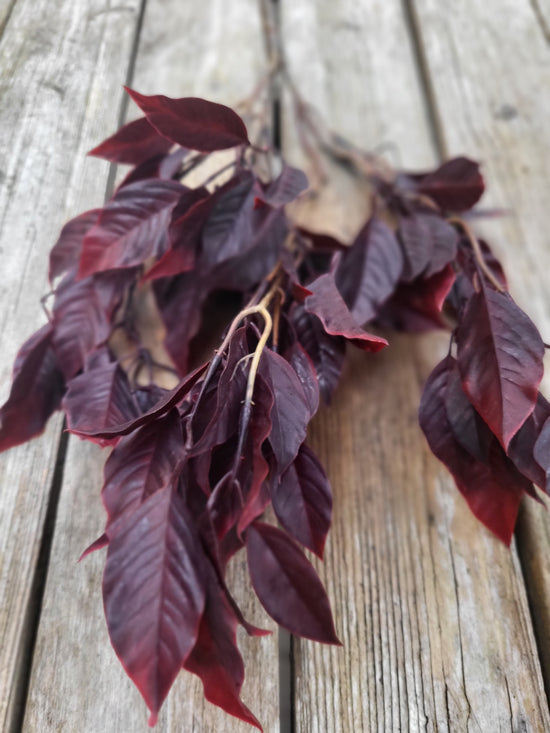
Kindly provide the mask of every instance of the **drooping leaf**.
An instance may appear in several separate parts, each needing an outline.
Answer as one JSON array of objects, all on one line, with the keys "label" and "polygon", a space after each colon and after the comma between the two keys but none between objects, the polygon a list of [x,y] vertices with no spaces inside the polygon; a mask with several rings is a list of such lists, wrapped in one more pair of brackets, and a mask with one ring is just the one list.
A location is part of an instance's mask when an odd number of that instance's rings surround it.
[{"label": "drooping leaf", "polygon": [[202,230],[205,224],[212,205],[211,196],[204,187],[196,189],[189,189],[183,193],[173,211],[169,231],[170,248],[153,266],[147,274],[146,279],[153,279],[164,276],[171,276],[194,269],[201,238]]},{"label": "drooping leaf", "polygon": [[49,262],[49,280],[51,284],[55,278],[77,267],[81,253],[83,238],[96,222],[100,213],[100,209],[95,209],[83,213],[69,221],[62,229],[59,238],[50,253]]},{"label": "drooping leaf", "polygon": [[158,712],[178,672],[196,643],[205,602],[204,557],[190,517],[175,485],[153,493],[134,511],[125,513],[108,528],[109,544],[103,580],[103,595],[106,619],[112,644],[125,670],[138,688],[151,712],[150,725],[156,724]]},{"label": "drooping leaf", "polygon": [[550,404],[539,391],[535,409],[512,439],[508,447],[508,456],[520,472],[547,493],[549,488],[548,474],[550,474],[550,452],[545,445],[547,438],[543,438],[539,444],[538,440],[550,416]]},{"label": "drooping leaf", "polygon": [[247,529],[246,540],[247,556],[250,575],[254,589],[260,601],[268,613],[277,623],[298,636],[330,644],[340,644],[336,635],[328,598],[317,573],[296,544],[282,531],[265,523],[256,521]]},{"label": "drooping leaf", "polygon": [[204,364],[185,376],[173,390],[162,393],[162,397],[146,411],[140,413],[138,417],[104,429],[87,431],[82,429],[75,431],[82,437],[87,437],[93,440],[98,438],[108,440],[129,434],[138,428],[154,421],[164,415],[181,402],[204,373],[208,365]]},{"label": "drooping leaf", "polygon": [[161,135],[157,131],[149,122],[146,117],[142,117],[126,124],[115,133],[89,152],[88,155],[105,159],[117,163],[130,164],[136,166],[153,157],[166,154],[173,145],[171,141]]},{"label": "drooping leaf", "polygon": [[160,278],[153,281],[153,290],[157,306],[166,329],[164,345],[180,374],[184,375],[188,372],[189,352],[190,342],[197,333],[200,327],[202,306],[209,293],[209,284],[207,278],[202,278],[194,271],[182,273],[172,278]]},{"label": "drooping leaf", "polygon": [[104,471],[104,484],[102,490],[102,499],[108,515],[107,527],[120,518],[124,513],[136,511],[143,502],[154,493],[168,488],[173,480],[173,474],[179,459],[183,453],[183,438],[181,424],[177,410],[173,409],[161,419],[146,424],[122,440],[111,453],[105,464]]},{"label": "drooping leaf", "polygon": [[456,439],[447,416],[446,397],[449,380],[457,368],[455,359],[448,355],[433,371],[427,381],[422,395],[419,412],[420,425],[434,454],[446,465],[474,515],[489,529],[506,544],[510,544],[522,495],[531,492],[531,485],[528,479],[519,473],[496,439],[492,441],[486,463],[482,463],[465,450]]},{"label": "drooping leaf", "polygon": [[376,322],[381,326],[407,332],[421,332],[448,327],[441,313],[444,303],[452,288],[455,281],[456,275],[450,263],[440,271],[427,278],[421,277],[410,283],[400,283],[392,297],[384,304],[377,315]]},{"label": "drooping leaf", "polygon": [[324,545],[331,521],[332,505],[332,493],[329,481],[319,461],[313,452],[307,445],[303,444],[295,460],[284,473],[277,484],[272,487],[272,504],[277,517],[281,524],[296,540],[319,556],[323,556]]},{"label": "drooping leaf", "polygon": [[117,268],[131,268],[141,264],[151,257],[157,257],[164,253],[168,245],[167,230],[173,208],[180,197],[186,190],[180,183],[173,181],[148,179],[130,184],[118,190],[114,197],[104,207],[95,226],[90,229],[84,239],[78,275],[81,279],[94,273]]},{"label": "drooping leaf", "polygon": [[320,392],[325,404],[329,404],[340,378],[345,356],[345,341],[343,337],[334,337],[329,335],[324,328],[320,320],[315,316],[309,313],[300,305],[293,310],[292,319],[299,341],[311,359],[316,372]]},{"label": "drooping leaf", "polygon": [[65,381],[52,346],[53,328],[47,323],[25,342],[18,353],[14,366],[11,390],[8,399],[0,409],[0,452],[23,443],[40,434],[44,429],[47,421],[53,412],[59,408],[65,389]]},{"label": "drooping leaf", "polygon": [[295,458],[301,445],[304,441],[308,423],[311,417],[309,401],[305,394],[299,379],[294,369],[283,357],[266,347],[261,356],[258,370],[275,397],[271,413],[272,428],[269,440],[277,461],[278,471],[283,473]]},{"label": "drooping leaf", "polygon": [[465,391],[473,405],[492,430],[506,451],[511,439],[532,412],[537,400],[538,389],[543,373],[544,344],[535,326],[525,313],[516,305],[509,294],[497,292],[484,285],[480,292],[473,295],[467,303],[456,333],[458,363]]},{"label": "drooping leaf", "polygon": [[404,261],[401,247],[393,231],[379,218],[373,216],[358,234],[354,242],[342,257],[341,263],[335,275],[336,284],[343,298],[356,321],[360,324],[366,323],[375,317],[379,308],[392,294],[401,275]]},{"label": "drooping leaf", "polygon": [[405,256],[405,264],[401,279],[409,282],[421,275],[428,277],[439,271],[455,258],[459,237],[456,229],[436,212],[412,211],[409,215],[401,217],[398,232],[399,239],[403,247]]},{"label": "drooping leaf", "polygon": [[348,340],[355,346],[365,351],[376,352],[388,345],[387,340],[364,331],[353,317],[338,290],[333,277],[330,273],[326,273],[307,285],[312,294],[306,298],[304,304],[305,310],[319,318],[326,332],[333,336],[340,336]]},{"label": "drooping leaf", "polygon": [[259,198],[275,208],[279,208],[284,206],[293,201],[308,188],[308,181],[305,173],[301,170],[292,167],[285,164],[282,171],[277,178],[269,182],[270,183],[262,187],[261,192],[258,193]]},{"label": "drooping leaf", "polygon": [[72,274],[67,275],[56,290],[53,311],[53,320],[54,330],[52,342],[61,368],[68,380],[77,374],[96,347],[107,342],[111,332],[111,319],[124,297],[125,290],[134,276],[131,270],[121,272],[101,273],[95,276],[75,282]]},{"label": "drooping leaf", "polygon": [[68,429],[73,433],[90,435],[101,433],[139,417],[139,408],[130,389],[126,374],[116,360],[84,371],[69,382],[67,392],[63,400],[63,407],[67,416]]},{"label": "drooping leaf", "polygon": [[483,463],[488,463],[492,443],[495,438],[486,424],[479,415],[464,392],[456,363],[454,363],[454,368],[448,373],[444,402],[445,400],[446,418],[451,428],[455,439],[470,456]]},{"label": "drooping leaf", "polygon": [[427,173],[413,174],[406,174],[401,177],[400,183],[406,187],[411,187],[421,193],[428,196],[443,209],[454,211],[464,211],[474,206],[480,198],[484,191],[484,182],[477,162],[462,156],[447,161],[435,170]]},{"label": "drooping leaf", "polygon": [[227,184],[223,194],[219,196],[211,212],[204,230],[202,246],[202,259],[210,267],[218,265],[223,261],[244,253],[249,249],[252,238],[252,215],[254,204],[254,176],[246,171]]},{"label": "drooping leaf", "polygon": [[125,87],[127,92],[145,114],[151,125],[163,136],[182,147],[203,152],[211,152],[249,143],[247,131],[242,119],[231,109],[224,105],[193,97],[175,99],[160,95],[147,96]]},{"label": "drooping leaf", "polygon": [[220,587],[214,572],[210,567],[207,577],[207,591],[205,608],[199,627],[196,643],[184,664],[185,669],[197,675],[202,680],[205,698],[228,713],[262,730],[260,723],[240,699],[240,692],[244,679],[244,665],[236,641],[236,632],[238,621],[233,608]]},{"label": "drooping leaf", "polygon": [[313,416],[317,411],[319,406],[320,390],[315,367],[311,358],[297,339],[288,349],[284,355],[295,371],[301,384],[308,403],[309,414]]}]

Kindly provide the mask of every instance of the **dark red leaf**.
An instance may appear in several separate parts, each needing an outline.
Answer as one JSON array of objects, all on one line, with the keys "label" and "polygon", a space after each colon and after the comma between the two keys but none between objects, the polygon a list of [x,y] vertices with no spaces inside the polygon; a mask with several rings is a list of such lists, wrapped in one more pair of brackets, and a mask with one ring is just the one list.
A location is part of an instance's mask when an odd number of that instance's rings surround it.
[{"label": "dark red leaf", "polygon": [[188,370],[189,352],[190,342],[199,330],[201,322],[201,311],[205,300],[209,293],[210,285],[207,278],[203,279],[194,271],[182,273],[172,278],[160,278],[153,281],[153,290],[157,306],[166,329],[164,345],[180,374],[185,375]]},{"label": "dark red leaf", "polygon": [[481,291],[473,295],[467,303],[456,334],[459,367],[465,391],[472,403],[506,450],[511,439],[532,412],[536,404],[538,389],[543,373],[544,344],[535,326],[525,313],[516,305],[508,293],[501,293],[484,286]]},{"label": "dark red leaf", "polygon": [[247,530],[246,543],[249,571],[254,589],[260,601],[268,613],[277,623],[298,636],[330,644],[340,644],[336,635],[328,598],[317,573],[296,544],[282,531],[265,523],[256,521]]},{"label": "dark red leaf", "polygon": [[80,262],[78,277],[83,278],[97,272],[118,268],[131,268],[141,264],[150,257],[156,257],[164,253],[168,245],[167,230],[173,208],[186,189],[178,182],[153,179],[148,179],[130,184],[119,190],[103,209],[97,223],[85,236]]},{"label": "dark red leaf", "polygon": [[400,283],[394,294],[382,307],[376,319],[377,324],[381,326],[407,332],[421,332],[441,328],[449,328],[441,314],[444,303],[454,284],[456,275],[451,264],[428,278],[420,278],[410,283]]},{"label": "dark red leaf", "polygon": [[172,481],[175,468],[183,452],[183,436],[178,411],[173,409],[162,418],[147,424],[122,440],[111,453],[105,464],[102,497],[108,516],[107,527],[120,518],[124,513],[136,511],[143,502],[155,492],[168,488]]},{"label": "dark red leaf", "polygon": [[68,384],[67,392],[63,400],[63,407],[66,412],[68,429],[72,432],[80,435],[85,433],[89,438],[93,434],[101,433],[139,417],[139,409],[130,389],[126,374],[116,361],[92,368],[73,378]]},{"label": "dark red leaf", "polygon": [[312,450],[305,443],[301,448],[295,460],[280,478],[280,482],[272,487],[272,504],[277,517],[281,524],[295,539],[322,558],[325,541],[331,523],[332,501],[332,493],[330,484],[322,467]]},{"label": "dark red leaf", "polygon": [[319,405],[320,389],[315,367],[311,358],[299,341],[295,341],[284,354],[296,373],[301,384],[308,403],[309,414],[313,416],[317,412]]},{"label": "dark red leaf", "polygon": [[47,421],[53,412],[59,408],[65,388],[65,383],[52,346],[53,331],[50,324],[46,324],[25,342],[17,355],[13,372],[13,380],[9,397],[5,404],[0,409],[0,452],[23,443],[40,434],[44,429]]},{"label": "dark red leaf", "polygon": [[242,254],[249,249],[253,238],[252,225],[252,215],[254,203],[254,176],[249,172],[245,172],[226,184],[223,195],[219,195],[209,217],[203,233],[202,252],[202,257],[205,263],[211,267],[238,255]]},{"label": "dark red leaf", "polygon": [[104,548],[108,546],[109,540],[107,535],[108,534],[104,533],[94,541],[84,550],[79,558],[78,562],[82,561],[86,557],[94,552]]},{"label": "dark red leaf", "polygon": [[49,276],[50,284],[57,277],[77,267],[81,253],[83,238],[96,222],[100,213],[101,209],[95,209],[86,212],[70,220],[62,229],[59,238],[50,253],[49,264]]},{"label": "dark red leaf", "polygon": [[470,456],[483,463],[488,463],[492,444],[495,437],[470,402],[463,390],[461,378],[455,361],[453,370],[448,373],[445,395],[446,416],[454,437],[461,447],[468,452]]},{"label": "dark red leaf", "polygon": [[262,187],[258,197],[274,208],[280,208],[295,200],[298,196],[308,188],[308,181],[305,173],[301,170],[292,167],[285,164],[282,171],[279,176],[268,184]]},{"label": "dark red leaf", "polygon": [[311,417],[309,401],[294,369],[283,357],[269,349],[265,348],[260,359],[259,372],[274,396],[274,400],[271,415],[272,429],[269,440],[276,458],[279,472],[284,472],[295,458],[302,443],[304,442],[308,423]]},{"label": "dark red leaf", "polygon": [[311,359],[316,372],[320,393],[325,403],[329,404],[340,378],[345,356],[345,340],[341,337],[330,336],[325,330],[320,320],[315,316],[310,314],[302,307],[298,307],[293,310],[292,319],[299,341]]},{"label": "dark red leaf", "polygon": [[146,411],[134,419],[121,423],[121,424],[97,431],[88,432],[82,430],[77,433],[83,437],[87,437],[93,440],[99,438],[106,440],[110,440],[117,437],[129,434],[141,426],[152,422],[164,415],[173,407],[183,400],[193,386],[200,378],[204,373],[209,364],[204,364],[188,375],[172,390],[163,394],[162,398]]},{"label": "dark red leaf", "polygon": [[105,159],[114,162],[135,165],[139,165],[144,161],[153,157],[166,154],[172,146],[172,142],[158,133],[156,129],[148,122],[147,118],[143,117],[126,124],[115,133],[89,152],[88,155]]},{"label": "dark red leaf", "polygon": [[402,279],[409,282],[421,275],[428,277],[438,272],[456,257],[459,236],[457,232],[440,214],[421,211],[415,211],[407,216],[401,217],[398,232],[399,238],[403,246],[405,257],[405,264]]},{"label": "dark red leaf", "polygon": [[547,421],[550,417],[550,403],[539,393],[534,411],[511,440],[508,449],[508,455],[518,470],[535,484],[548,493],[550,486],[548,476],[550,472],[550,452],[545,445],[547,439],[543,438],[539,444],[538,440]]},{"label": "dark red leaf", "polygon": [[262,730],[256,718],[240,699],[240,692],[244,679],[244,665],[236,641],[236,632],[238,621],[234,609],[220,587],[213,569],[209,568],[206,604],[200,624],[196,643],[184,664],[185,669],[197,675],[202,680],[205,698],[228,713]]},{"label": "dark red leaf", "polygon": [[545,481],[542,487],[547,493],[550,493],[550,418],[547,418],[544,422],[535,443],[533,454],[535,460],[541,467],[545,474]]},{"label": "dark red leaf", "polygon": [[189,189],[183,193],[172,213],[172,221],[169,228],[170,249],[157,261],[149,271],[145,279],[154,279],[159,277],[176,275],[194,268],[197,254],[201,240],[202,231],[212,207],[212,198],[207,189],[202,187],[197,189]]},{"label": "dark red leaf", "polygon": [[157,178],[165,180],[169,180],[178,177],[182,162],[189,152],[181,148],[177,148],[175,151],[166,155],[158,155],[145,161],[131,170],[119,185],[117,190],[135,182],[146,179]]},{"label": "dark red leaf", "polygon": [[345,252],[335,276],[337,286],[356,321],[360,324],[366,323],[375,317],[379,308],[393,293],[401,275],[403,267],[403,256],[401,247],[393,231],[381,220],[374,216],[365,225],[350,248]]},{"label": "dark red leaf", "polygon": [[210,152],[249,143],[247,131],[242,119],[229,107],[199,98],[190,97],[175,99],[160,95],[147,96],[125,87],[127,92],[145,114],[152,126],[163,136],[182,147],[203,152]]},{"label": "dark red leaf", "polygon": [[307,297],[304,304],[305,310],[319,318],[326,332],[333,336],[341,336],[363,351],[376,352],[388,345],[387,340],[364,331],[353,317],[339,292],[332,275],[327,273],[307,285],[313,295]]},{"label": "dark red leaf", "polygon": [[491,444],[487,463],[482,463],[469,454],[457,441],[447,416],[446,397],[450,377],[456,369],[456,362],[450,355],[436,367],[428,379],[423,391],[419,412],[420,425],[434,454],[443,462],[452,474],[458,488],[465,498],[473,514],[498,537],[508,545],[510,544],[522,495],[531,492],[530,482],[516,470],[513,464],[507,457],[496,439]]},{"label": "dark red leaf", "polygon": [[440,206],[444,209],[456,211],[462,211],[470,208],[477,203],[484,191],[484,181],[479,169],[479,164],[465,157],[457,157],[443,163],[439,168],[432,172],[421,176],[416,176],[418,189],[419,192],[430,197]]},{"label": "dark red leaf", "polygon": [[103,594],[105,611],[111,642],[126,671],[138,688],[151,712],[150,725],[156,724],[158,712],[181,667],[196,643],[205,602],[204,556],[182,499],[175,487],[169,487],[154,493],[134,511],[125,513],[108,529],[109,545],[103,580]]}]

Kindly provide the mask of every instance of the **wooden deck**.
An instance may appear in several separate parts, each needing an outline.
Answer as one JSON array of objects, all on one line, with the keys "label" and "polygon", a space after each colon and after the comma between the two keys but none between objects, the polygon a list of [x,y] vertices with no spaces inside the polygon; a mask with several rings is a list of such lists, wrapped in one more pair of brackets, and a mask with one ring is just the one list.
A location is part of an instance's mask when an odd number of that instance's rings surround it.
[{"label": "wooden deck", "polygon": [[[243,696],[269,733],[356,733],[406,731],[550,731],[550,715],[545,688],[550,689],[550,517],[539,505],[526,506],[510,552],[473,519],[446,472],[430,454],[415,420],[421,386],[448,341],[442,336],[392,338],[392,347],[377,356],[351,358],[334,407],[318,416],[310,438],[327,468],[335,491],[335,515],[322,572],[344,648],[330,648],[277,636],[241,641],[247,673]],[[289,64],[300,88],[332,127],[363,147],[385,145],[397,166],[423,168],[448,155],[463,153],[481,160],[489,189],[483,205],[509,210],[508,216],[478,223],[506,265],[512,292],[550,342],[550,2],[546,0],[277,0],[280,28]],[[206,97],[230,104],[242,98],[265,68],[264,42],[256,0],[0,0],[0,400],[7,397],[12,363],[19,345],[44,321],[38,298],[47,291],[47,255],[64,220],[103,201],[114,174],[103,161],[86,158],[84,153],[137,113],[128,107],[121,85],[129,83],[143,93]],[[40,439],[0,456],[0,730],[40,733],[133,733],[147,730],[145,706],[111,650],[103,617],[100,590],[103,552],[75,564],[83,548],[102,531],[104,518],[99,496],[104,456],[94,447],[63,435],[58,416]],[[252,729],[203,702],[201,684],[182,672],[163,709],[158,727],[161,732],[242,733]],[[344,171],[334,169],[334,183],[310,209],[317,226],[352,237],[368,200]],[[234,582],[252,618],[266,623],[244,582],[244,567],[236,563]],[[300,164],[300,154],[283,99],[283,145],[289,161]]]}]

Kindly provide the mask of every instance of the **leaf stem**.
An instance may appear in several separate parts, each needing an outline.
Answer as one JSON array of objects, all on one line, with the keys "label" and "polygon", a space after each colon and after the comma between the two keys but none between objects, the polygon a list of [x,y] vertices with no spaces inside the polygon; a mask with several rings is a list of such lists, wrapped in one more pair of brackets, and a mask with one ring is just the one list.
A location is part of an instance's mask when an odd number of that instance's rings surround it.
[{"label": "leaf stem", "polygon": [[470,227],[461,217],[451,216],[446,220],[452,225],[460,227],[467,238],[471,246],[478,264],[484,275],[498,292],[506,292],[506,290],[490,270],[484,259],[480,244]]}]

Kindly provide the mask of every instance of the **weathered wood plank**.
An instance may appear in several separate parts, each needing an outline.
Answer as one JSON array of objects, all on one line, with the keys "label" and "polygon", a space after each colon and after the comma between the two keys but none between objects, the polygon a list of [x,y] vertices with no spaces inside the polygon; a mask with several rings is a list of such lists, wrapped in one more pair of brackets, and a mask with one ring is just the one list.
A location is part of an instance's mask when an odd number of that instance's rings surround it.
[{"label": "weathered wood plank", "polygon": [[[2,280],[0,287],[0,401],[7,397],[13,360],[21,342],[45,321],[38,298],[47,291],[47,255],[64,220],[102,198],[106,179],[99,162],[85,159],[86,149],[116,123],[118,112],[116,85],[110,74],[111,66],[125,68],[137,18],[138,0],[130,0],[122,10],[105,13],[104,3],[99,0],[82,3],[47,2],[43,0],[19,0],[14,6],[2,39],[0,66],[1,105],[0,110],[0,168],[2,179],[0,190],[0,253],[2,260]],[[0,595],[2,602],[0,613],[0,728],[9,731],[17,715],[17,692],[26,671],[22,668],[31,629],[30,593],[43,531],[61,424],[56,418],[41,439],[0,456]]]},{"label": "weathered wood plank", "polygon": [[[315,422],[310,440],[327,466],[335,488],[335,517],[323,570],[344,646],[340,651],[295,640],[296,729],[300,731],[473,730],[546,730],[550,723],[521,572],[514,549],[510,553],[473,518],[449,477],[429,452],[418,427],[416,414],[422,385],[433,365],[446,351],[447,337],[392,337],[390,349],[369,359],[354,354],[334,405]],[[283,29],[289,62],[299,85],[333,127],[365,147],[378,144],[387,119],[392,142],[398,146],[403,165],[424,167],[434,162],[432,135],[401,3],[294,3],[282,1]],[[337,189],[342,199],[327,194],[322,206],[310,205],[310,223],[320,229],[357,221],[357,197],[352,199],[338,177]],[[285,130],[291,160],[295,160],[296,144],[289,125]],[[447,24],[446,11],[433,3],[433,14]],[[466,54],[473,27],[460,36]]]},{"label": "weathered wood plank", "polygon": [[[103,730],[125,732],[147,730],[147,709],[115,656],[108,639],[101,601],[101,572],[105,553],[96,553],[77,566],[73,563],[85,546],[103,531],[104,516],[99,497],[104,456],[96,448],[71,439],[54,537],[50,567],[37,643],[24,731],[44,731],[45,720],[48,730],[66,729],[88,732]],[[218,0],[198,4],[148,0],[131,85],[144,93],[162,93],[174,96],[199,95],[229,103],[239,100],[253,85],[265,63],[255,0],[240,0],[229,5]],[[247,670],[243,698],[269,732],[277,732],[279,707],[277,634],[257,640],[238,636]],[[194,676],[182,672],[164,706],[158,723],[161,731],[233,732],[251,729],[203,700],[202,685]],[[245,582],[246,569],[240,557],[232,571],[232,585],[247,617],[265,626],[265,615],[253,602],[253,594]],[[128,110],[128,118],[138,116],[135,107]],[[118,74],[117,85],[125,82],[124,73]]]},{"label": "weathered wood plank", "polygon": [[[466,2],[446,8],[445,15],[434,1],[422,0],[417,3],[417,17],[432,87],[435,93],[444,146],[449,151],[467,150],[482,161],[488,186],[487,206],[507,209],[511,215],[481,223],[479,227],[492,243],[509,276],[511,293],[536,323],[547,342],[550,331],[550,297],[549,290],[550,254],[547,231],[550,137],[547,121],[550,110],[550,65],[549,4],[536,1],[487,3]],[[547,687],[550,683],[550,570],[548,559],[550,545],[550,528],[547,511],[531,502],[526,502],[519,522],[518,545],[527,584]],[[542,386],[546,396],[550,391],[550,377],[547,373]],[[513,23],[502,22],[502,18],[513,18]]]}]

